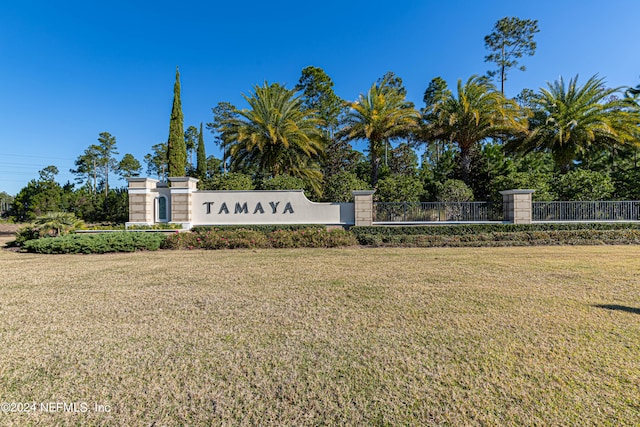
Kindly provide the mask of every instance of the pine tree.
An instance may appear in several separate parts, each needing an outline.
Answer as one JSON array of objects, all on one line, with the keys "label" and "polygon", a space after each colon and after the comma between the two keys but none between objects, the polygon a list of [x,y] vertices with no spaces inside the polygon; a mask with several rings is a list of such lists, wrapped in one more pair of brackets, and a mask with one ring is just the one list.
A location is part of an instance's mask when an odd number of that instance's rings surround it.
[{"label": "pine tree", "polygon": [[508,70],[516,66],[520,71],[525,71],[525,66],[520,66],[518,60],[524,55],[532,56],[535,52],[537,45],[534,39],[534,35],[539,32],[536,20],[527,19],[523,20],[516,17],[504,17],[495,24],[493,32],[485,37],[485,47],[493,53],[485,57],[485,62],[494,62],[498,68],[487,73],[489,77],[499,76],[501,92],[504,96],[504,82],[506,81]]},{"label": "pine tree", "polygon": [[116,138],[107,132],[101,132],[98,139],[99,143],[97,147],[98,151],[98,164],[103,170],[104,185],[105,197],[108,193],[109,189],[109,177],[110,171],[113,171],[117,169],[117,163],[114,155],[120,154],[116,150]]},{"label": "pine tree", "polygon": [[180,177],[185,175],[186,162],[187,158],[184,134],[183,114],[181,108],[179,71],[176,67],[176,78],[174,86],[174,97],[172,111],[170,121],[168,145],[168,171],[170,177]]},{"label": "pine tree", "polygon": [[203,135],[203,125],[201,121],[200,128],[198,137],[197,152],[197,158],[196,177],[201,180],[206,179],[207,167],[207,161],[204,142]]}]

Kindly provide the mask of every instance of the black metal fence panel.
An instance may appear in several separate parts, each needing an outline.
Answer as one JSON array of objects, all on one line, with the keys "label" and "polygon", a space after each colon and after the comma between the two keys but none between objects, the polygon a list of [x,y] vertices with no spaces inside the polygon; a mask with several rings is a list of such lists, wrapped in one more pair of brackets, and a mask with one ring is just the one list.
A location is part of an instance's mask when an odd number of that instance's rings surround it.
[{"label": "black metal fence panel", "polygon": [[552,202],[533,202],[532,221],[548,222],[555,221],[561,222],[568,221],[636,221],[640,220],[640,201],[556,201]]},{"label": "black metal fence panel", "polygon": [[502,221],[503,217],[502,208],[502,203],[482,202],[378,202],[374,204],[374,222],[475,222]]}]

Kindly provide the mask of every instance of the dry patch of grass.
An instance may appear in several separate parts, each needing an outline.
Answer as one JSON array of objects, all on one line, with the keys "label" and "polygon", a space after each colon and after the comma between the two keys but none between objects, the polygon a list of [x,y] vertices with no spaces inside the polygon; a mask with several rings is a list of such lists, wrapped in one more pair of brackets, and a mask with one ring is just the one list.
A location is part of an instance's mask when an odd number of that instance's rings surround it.
[{"label": "dry patch of grass", "polygon": [[[588,247],[291,250],[162,252],[106,255],[43,256],[0,251],[0,341],[0,400],[19,402],[87,402],[92,409],[84,413],[0,413],[1,425],[604,425],[637,425],[640,413],[640,247]],[[108,405],[111,412],[94,412],[94,403]]]}]

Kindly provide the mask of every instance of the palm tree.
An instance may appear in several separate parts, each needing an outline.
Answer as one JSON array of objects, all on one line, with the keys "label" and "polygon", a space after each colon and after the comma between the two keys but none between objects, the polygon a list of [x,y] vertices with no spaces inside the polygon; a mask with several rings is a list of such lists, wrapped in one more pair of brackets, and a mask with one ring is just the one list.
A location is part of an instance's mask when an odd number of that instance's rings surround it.
[{"label": "palm tree", "polygon": [[628,88],[625,93],[627,97],[634,98],[640,95],[640,85],[638,85],[634,88]]},{"label": "palm tree", "polygon": [[322,176],[318,162],[324,151],[323,138],[318,126],[320,122],[315,111],[304,108],[300,97],[295,95],[295,91],[289,90],[278,84],[268,84],[266,81],[262,87],[255,85],[253,94],[244,97],[251,108],[241,110],[221,124],[225,161],[230,158],[232,169],[239,170],[248,167],[257,167],[260,172],[272,177],[283,174],[300,177],[318,192]]},{"label": "palm tree", "polygon": [[531,132],[523,139],[514,141],[506,147],[513,151],[529,152],[534,151],[550,151],[557,166],[563,174],[568,172],[578,155],[584,154],[591,148],[606,148],[611,149],[620,144],[637,143],[640,120],[640,112],[637,105],[630,100],[613,96],[621,89],[609,89],[605,88],[603,79],[594,74],[583,86],[578,86],[577,76],[566,85],[563,79],[548,84],[548,89],[542,88],[533,100],[533,117],[531,121]]},{"label": "palm tree", "polygon": [[471,161],[473,150],[482,142],[490,138],[502,138],[526,132],[527,128],[527,120],[516,103],[505,98],[485,77],[473,76],[463,85],[460,79],[457,86],[457,96],[451,93],[431,108],[430,121],[426,126],[430,137],[455,143],[460,151],[461,178],[468,185],[471,168]]},{"label": "palm tree", "polygon": [[74,213],[60,212],[49,212],[44,215],[37,217],[33,224],[38,228],[41,237],[46,235],[56,237],[65,235],[74,230],[83,226],[85,222],[75,217]]},{"label": "palm tree", "polygon": [[338,136],[350,141],[361,139],[367,139],[369,143],[369,150],[371,165],[371,185],[375,186],[378,180],[378,175],[381,157],[385,149],[392,140],[408,136],[412,132],[417,130],[420,115],[413,107],[412,103],[406,101],[404,91],[387,85],[373,83],[366,95],[360,94],[358,100],[347,105],[351,108],[346,117],[344,128],[339,132]]}]

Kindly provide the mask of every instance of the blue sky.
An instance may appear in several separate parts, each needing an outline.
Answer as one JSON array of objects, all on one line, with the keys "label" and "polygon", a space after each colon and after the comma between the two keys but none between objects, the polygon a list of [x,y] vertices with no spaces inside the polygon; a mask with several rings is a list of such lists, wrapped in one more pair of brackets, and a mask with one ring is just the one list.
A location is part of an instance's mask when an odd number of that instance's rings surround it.
[{"label": "blue sky", "polygon": [[[120,156],[131,152],[140,162],[153,145],[167,140],[176,65],[180,67],[185,127],[211,121],[211,108],[223,100],[244,108],[243,95],[265,80],[295,86],[305,65],[321,66],[334,81],[337,95],[352,101],[388,70],[403,78],[410,99],[420,108],[424,91],[432,77],[441,76],[455,89],[457,80],[486,72],[484,39],[498,19],[507,16],[539,20],[536,55],[522,60],[527,72],[512,71],[504,89],[509,97],[526,87],[535,90],[562,76],[567,80],[579,73],[582,82],[597,72],[612,87],[640,84],[640,59],[637,34],[640,23],[640,4],[636,0],[584,1],[398,1],[254,1],[230,2],[196,1],[41,1],[23,0],[4,3],[0,17],[0,190],[15,194],[44,167],[54,163],[59,169],[58,182],[75,179],[69,171],[77,157],[105,131],[116,137]],[[205,131],[206,153],[220,156],[212,135]]]}]

